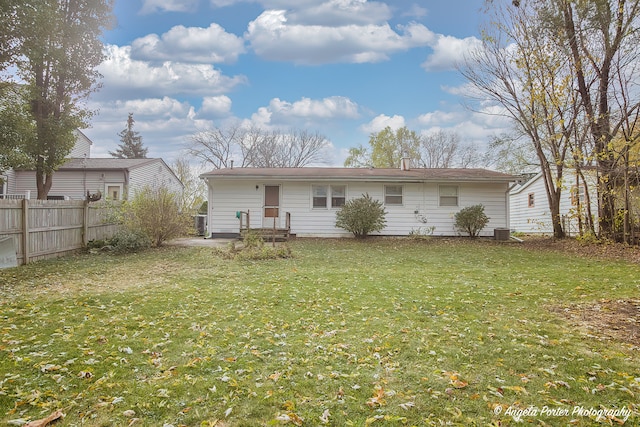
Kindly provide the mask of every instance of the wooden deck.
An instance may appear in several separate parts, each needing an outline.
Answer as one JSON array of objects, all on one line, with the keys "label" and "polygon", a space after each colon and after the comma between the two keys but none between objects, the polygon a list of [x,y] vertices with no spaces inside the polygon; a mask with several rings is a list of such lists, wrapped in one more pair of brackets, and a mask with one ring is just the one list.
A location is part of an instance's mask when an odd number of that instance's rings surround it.
[{"label": "wooden deck", "polygon": [[261,236],[263,240],[268,242],[273,241],[280,242],[287,241],[290,236],[290,230],[285,228],[253,228],[249,229],[245,228],[240,230],[240,239],[242,239],[246,232],[249,232]]},{"label": "wooden deck", "polygon": [[285,218],[286,226],[285,228],[273,227],[264,227],[252,228],[250,225],[250,212],[238,211],[237,216],[240,223],[239,228],[241,239],[242,239],[245,233],[250,232],[260,235],[265,241],[276,241],[280,242],[288,240],[290,236],[291,226],[290,227],[291,222],[290,213],[287,211]]}]

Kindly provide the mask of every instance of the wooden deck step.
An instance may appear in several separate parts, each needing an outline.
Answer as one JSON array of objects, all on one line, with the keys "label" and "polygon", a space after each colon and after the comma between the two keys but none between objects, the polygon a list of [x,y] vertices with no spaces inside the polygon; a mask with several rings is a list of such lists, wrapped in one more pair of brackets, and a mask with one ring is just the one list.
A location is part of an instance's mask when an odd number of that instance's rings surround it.
[{"label": "wooden deck step", "polygon": [[[275,228],[275,232],[273,228],[251,228],[250,232],[261,236],[263,240],[267,241],[271,241],[275,238],[276,241],[287,241],[290,235],[290,230],[285,228]],[[240,239],[243,239],[243,235],[247,230],[246,228],[241,230],[241,235]]]}]

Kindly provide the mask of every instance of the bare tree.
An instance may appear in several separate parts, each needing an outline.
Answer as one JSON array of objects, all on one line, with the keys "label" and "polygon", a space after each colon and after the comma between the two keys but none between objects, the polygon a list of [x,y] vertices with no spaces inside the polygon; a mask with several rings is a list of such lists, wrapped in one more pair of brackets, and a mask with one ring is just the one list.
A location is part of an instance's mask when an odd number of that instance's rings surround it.
[{"label": "bare tree", "polygon": [[637,91],[634,97],[629,97],[631,82],[628,78],[640,59],[640,36],[637,29],[640,25],[640,0],[604,0],[588,2],[579,2],[567,0],[554,0],[547,11],[551,25],[559,30],[555,33],[557,45],[568,59],[574,71],[578,94],[585,112],[594,147],[594,152],[599,174],[598,190],[599,194],[599,232],[606,237],[615,237],[615,222],[616,214],[615,197],[618,171],[624,162],[626,150],[618,151],[612,142],[622,132],[628,135],[630,117],[636,116],[639,106]]},{"label": "bare tree", "polygon": [[182,183],[184,187],[181,196],[180,204],[182,212],[193,212],[197,211],[206,199],[206,185],[204,181],[199,178],[200,172],[199,168],[191,165],[187,157],[183,156],[178,158],[172,163],[171,168]]},{"label": "bare tree", "polygon": [[192,136],[187,149],[189,154],[212,166],[217,169],[231,167],[231,162],[240,167],[280,168],[291,167],[303,167],[313,163],[321,163],[325,161],[325,151],[329,145],[328,140],[317,132],[293,129],[287,132],[277,131],[268,131],[254,127],[244,127],[237,125],[224,128],[216,128],[201,132]]},{"label": "bare tree", "polygon": [[556,45],[550,29],[540,18],[541,11],[536,8],[537,0],[519,2],[519,8],[509,5],[495,6],[494,28],[489,29],[483,40],[482,47],[468,57],[460,71],[479,92],[478,99],[484,101],[488,98],[502,107],[506,116],[512,119],[519,131],[530,139],[538,159],[543,176],[555,237],[565,237],[560,215],[560,202],[565,161],[576,125],[583,112],[575,90],[573,69],[566,66],[566,58],[555,55]]},{"label": "bare tree", "polygon": [[[216,169],[226,168],[231,166],[231,161],[239,157],[244,160],[245,156],[237,156],[243,154],[241,141],[244,139],[245,129],[239,126],[230,126],[225,128],[215,128],[199,132],[191,136],[187,149],[188,154],[198,159],[204,163],[212,165]],[[243,163],[238,166],[245,166]]]},{"label": "bare tree", "polygon": [[441,131],[421,137],[419,150],[420,154],[419,161],[423,167],[430,168],[443,168],[458,167],[467,168],[481,163],[481,157],[476,146],[472,144],[465,144],[461,143],[459,133]]},{"label": "bare tree", "polygon": [[526,136],[512,133],[493,136],[483,157],[484,164],[497,170],[514,175],[526,173],[532,173],[539,170],[539,162],[535,152],[531,150],[530,143]]}]

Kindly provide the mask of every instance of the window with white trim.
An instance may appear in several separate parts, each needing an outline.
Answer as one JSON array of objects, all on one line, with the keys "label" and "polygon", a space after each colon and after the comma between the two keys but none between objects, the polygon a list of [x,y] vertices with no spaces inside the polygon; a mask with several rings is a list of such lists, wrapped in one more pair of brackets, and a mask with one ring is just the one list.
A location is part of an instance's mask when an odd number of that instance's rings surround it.
[{"label": "window with white trim", "polygon": [[450,185],[439,185],[439,206],[446,207],[457,207],[459,200],[459,192],[458,186]]},{"label": "window with white trim", "polygon": [[346,185],[312,185],[312,208],[317,209],[340,208],[346,203]]},{"label": "window with white trim", "polygon": [[403,185],[384,185],[384,195],[385,205],[403,205]]},{"label": "window with white trim", "polygon": [[106,183],[105,186],[106,199],[111,200],[122,200],[123,189],[123,185],[122,184],[114,183]]},{"label": "window with white trim", "polygon": [[331,197],[331,208],[339,208],[345,205],[346,199],[346,185],[330,185]]},{"label": "window with white trim", "polygon": [[327,186],[312,185],[312,208],[327,208]]}]

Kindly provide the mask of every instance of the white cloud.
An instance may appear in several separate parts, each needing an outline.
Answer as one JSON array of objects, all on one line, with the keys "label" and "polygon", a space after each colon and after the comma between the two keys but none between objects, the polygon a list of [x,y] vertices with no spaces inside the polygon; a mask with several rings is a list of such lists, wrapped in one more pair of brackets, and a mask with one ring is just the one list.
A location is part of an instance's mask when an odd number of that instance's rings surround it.
[{"label": "white cloud", "polygon": [[293,103],[282,101],[278,98],[274,99],[270,102],[270,109],[278,114],[285,116],[293,116],[297,117],[326,119],[331,118],[358,118],[358,105],[346,97],[333,96],[319,100],[313,100],[308,98],[304,98]]},{"label": "white cloud", "polygon": [[400,34],[391,29],[388,24],[346,25],[335,27],[316,25],[302,25],[289,23],[288,13],[283,10],[267,10],[249,24],[245,37],[257,55],[267,60],[290,61],[301,64],[315,64],[345,62],[350,63],[378,62],[388,59],[388,55],[415,47],[427,45],[435,40],[435,34],[420,24],[414,23],[398,27]]},{"label": "white cloud", "polygon": [[190,12],[195,11],[200,0],[143,0],[143,4],[140,13],[142,14],[146,14],[158,12]]},{"label": "white cloud", "polygon": [[379,2],[362,0],[329,0],[320,4],[294,10],[289,15],[290,22],[294,24],[307,25],[320,25],[332,27],[337,27],[345,25],[361,25],[382,23],[390,19],[392,15],[389,7],[384,3]]},{"label": "white cloud", "polygon": [[244,42],[242,38],[227,32],[219,24],[212,23],[208,28],[176,26],[172,27],[169,31],[159,36],[155,34],[150,34],[133,41],[131,45],[131,58],[135,60],[187,62],[208,63],[231,63],[236,61],[239,55],[245,52]]},{"label": "white cloud", "polygon": [[122,101],[117,101],[112,104],[116,110],[123,110],[134,113],[135,116],[162,117],[167,117],[188,115],[194,108],[186,102],[181,102],[175,99],[164,96],[163,98],[141,99]]},{"label": "white cloud", "polygon": [[120,47],[113,45],[106,46],[107,59],[97,68],[103,75],[103,89],[97,94],[97,98],[117,99],[126,98],[135,92],[137,97],[149,97],[180,94],[211,95],[216,95],[227,92],[239,85],[246,83],[246,78],[242,76],[227,77],[210,65],[176,63],[168,61],[156,66],[142,61],[132,60],[131,55],[131,48],[127,46]]},{"label": "white cloud", "polygon": [[454,122],[459,120],[465,116],[459,112],[451,111],[443,111],[437,110],[437,111],[426,113],[419,116],[417,120],[419,124],[426,126],[433,126],[445,124]]},{"label": "white cloud", "polygon": [[361,130],[367,134],[379,132],[389,126],[392,130],[396,130],[405,126],[405,121],[404,117],[397,115],[390,117],[384,114],[380,114],[368,123],[361,126]]},{"label": "white cloud", "polygon": [[231,111],[232,104],[232,100],[228,97],[224,95],[219,96],[211,97],[204,97],[202,103],[201,109],[199,110],[199,114],[209,115],[216,116],[224,116],[228,115]]},{"label": "white cloud", "polygon": [[460,136],[462,142],[466,144],[474,144],[483,149],[485,148],[493,136],[509,132],[512,128],[512,124],[511,120],[503,115],[504,111],[501,107],[493,105],[484,107],[479,111],[460,110],[454,111],[437,111],[426,113],[418,117],[417,122],[421,127],[420,133],[425,135],[434,133],[439,131],[454,132]]},{"label": "white cloud", "polygon": [[284,101],[278,98],[272,99],[268,106],[259,108],[251,117],[251,122],[261,127],[298,126],[302,123],[309,125],[317,124],[327,120],[355,119],[359,117],[359,108],[356,103],[345,97],[334,96],[318,100],[303,98],[298,101],[292,102]]},{"label": "white cloud", "polygon": [[426,71],[445,71],[454,70],[457,64],[460,64],[464,59],[465,55],[481,46],[481,41],[475,37],[469,37],[461,39],[451,36],[438,35],[435,43],[431,44],[433,52],[423,63],[422,66]]}]

